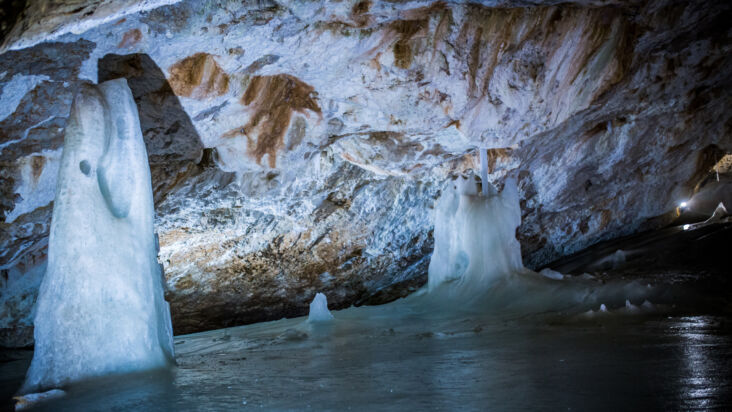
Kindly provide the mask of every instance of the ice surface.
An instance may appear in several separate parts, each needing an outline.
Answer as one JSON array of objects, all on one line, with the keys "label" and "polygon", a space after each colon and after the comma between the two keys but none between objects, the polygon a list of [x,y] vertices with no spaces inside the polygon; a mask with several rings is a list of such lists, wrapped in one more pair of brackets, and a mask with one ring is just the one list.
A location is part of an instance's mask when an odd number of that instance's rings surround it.
[{"label": "ice surface", "polygon": [[548,268],[543,268],[539,273],[543,276],[550,279],[558,280],[562,280],[564,277],[564,275],[558,272]]},{"label": "ice surface", "polygon": [[15,411],[31,409],[36,406],[42,402],[60,398],[65,396],[67,392],[57,389],[53,389],[48,391],[40,393],[35,393],[19,396],[14,397],[15,402]]},{"label": "ice surface", "polygon": [[325,322],[329,321],[333,319],[332,315],[328,309],[327,304],[327,300],[326,296],[322,293],[317,293],[310,305],[308,320],[308,322]]},{"label": "ice surface", "polygon": [[25,393],[64,385],[71,382],[97,376],[163,367],[170,364],[173,358],[172,330],[168,305],[163,296],[162,277],[158,263],[153,228],[153,202],[149,167],[135,104],[125,79],[117,79],[96,86],[83,85],[74,101],[65,134],[64,147],[58,179],[49,241],[48,264],[36,304],[35,325],[35,353],[21,392]]}]

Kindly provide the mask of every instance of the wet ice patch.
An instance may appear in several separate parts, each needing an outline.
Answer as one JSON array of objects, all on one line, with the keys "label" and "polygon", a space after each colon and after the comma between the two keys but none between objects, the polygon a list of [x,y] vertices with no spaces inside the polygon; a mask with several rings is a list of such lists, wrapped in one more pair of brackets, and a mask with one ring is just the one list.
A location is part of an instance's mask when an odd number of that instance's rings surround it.
[{"label": "wet ice patch", "polygon": [[33,393],[14,397],[15,405],[15,411],[26,410],[34,407],[43,402],[63,397],[67,394],[63,391],[58,389],[53,389],[48,391],[39,393]]}]

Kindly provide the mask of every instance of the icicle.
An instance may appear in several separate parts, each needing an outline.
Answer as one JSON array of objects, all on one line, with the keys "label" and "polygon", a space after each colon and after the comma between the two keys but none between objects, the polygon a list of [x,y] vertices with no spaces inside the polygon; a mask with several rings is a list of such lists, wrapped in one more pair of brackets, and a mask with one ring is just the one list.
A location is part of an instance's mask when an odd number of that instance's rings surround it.
[{"label": "icicle", "polygon": [[487,148],[480,148],[481,176],[481,181],[482,193],[485,197],[489,195],[488,171],[488,167]]},{"label": "icicle", "polygon": [[720,181],[719,174],[719,159],[715,165],[716,181],[718,182]]}]

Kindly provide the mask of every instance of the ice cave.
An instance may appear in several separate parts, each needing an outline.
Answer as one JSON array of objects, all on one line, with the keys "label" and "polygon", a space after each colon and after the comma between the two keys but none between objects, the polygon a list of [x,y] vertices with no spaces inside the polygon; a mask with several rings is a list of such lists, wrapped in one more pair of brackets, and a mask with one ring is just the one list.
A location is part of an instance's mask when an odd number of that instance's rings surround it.
[{"label": "ice cave", "polygon": [[3,0],[0,9],[0,411],[444,410],[732,410],[732,205],[732,2],[665,0],[401,1],[365,0]]}]

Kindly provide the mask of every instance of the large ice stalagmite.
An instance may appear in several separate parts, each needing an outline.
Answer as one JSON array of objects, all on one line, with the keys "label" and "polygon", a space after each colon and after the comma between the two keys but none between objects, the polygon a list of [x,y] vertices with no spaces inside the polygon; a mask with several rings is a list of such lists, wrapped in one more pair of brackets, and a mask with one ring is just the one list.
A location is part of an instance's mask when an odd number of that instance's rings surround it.
[{"label": "large ice stalagmite", "polygon": [[431,292],[449,282],[451,292],[470,294],[489,288],[492,283],[514,273],[524,270],[521,258],[520,246],[515,236],[516,229],[519,225],[521,220],[517,188],[515,180],[507,179],[502,193],[488,194],[495,191],[482,191],[487,194],[478,194],[476,186],[471,180],[458,179],[445,190],[439,200],[435,212],[435,245],[428,271],[428,288]]},{"label": "large ice stalagmite", "polygon": [[506,179],[503,190],[499,193],[484,179],[484,190],[479,194],[475,180],[459,178],[444,190],[435,208],[434,249],[428,271],[427,298],[431,309],[443,304],[441,310],[509,311],[527,313],[563,310],[585,310],[605,302],[614,306],[623,305],[627,299],[640,302],[651,297],[654,291],[637,282],[610,282],[606,284],[568,276],[546,269],[539,274],[523,267],[520,245],[516,237],[516,231],[521,222],[521,213],[517,183],[513,178]]},{"label": "large ice stalagmite", "polygon": [[40,288],[35,315],[35,353],[21,393],[41,390],[96,376],[166,367],[173,361],[174,354],[169,306],[164,299],[162,275],[157,260],[153,223],[153,201],[150,172],[136,107],[125,79],[116,79],[96,86],[84,84],[75,99],[65,135],[63,155],[59,172],[50,233],[47,271]]},{"label": "large ice stalagmite", "polygon": [[308,322],[312,323],[327,322],[332,320],[333,316],[328,309],[326,296],[322,293],[317,293],[314,299],[310,304],[310,308],[308,318]]}]

